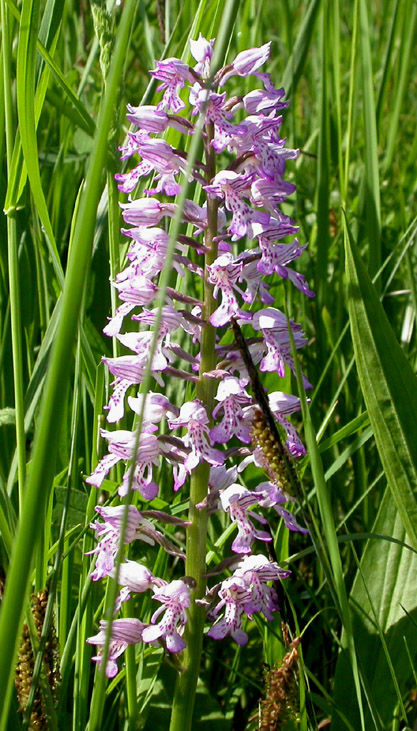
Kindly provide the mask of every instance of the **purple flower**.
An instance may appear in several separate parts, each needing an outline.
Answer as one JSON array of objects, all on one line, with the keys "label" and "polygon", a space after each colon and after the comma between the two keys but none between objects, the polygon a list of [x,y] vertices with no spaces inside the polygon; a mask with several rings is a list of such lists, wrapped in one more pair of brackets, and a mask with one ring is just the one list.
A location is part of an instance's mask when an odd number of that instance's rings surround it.
[{"label": "purple flower", "polygon": [[228,79],[234,75],[238,75],[242,77],[246,77],[254,72],[269,59],[271,42],[269,42],[260,47],[250,49],[243,51],[237,55],[233,62],[222,71],[219,72],[219,85],[223,86]]},{"label": "purple flower", "polygon": [[245,414],[244,408],[252,405],[252,400],[243,387],[247,385],[247,381],[241,381],[234,377],[229,376],[219,383],[216,399],[219,403],[213,411],[212,415],[215,419],[221,409],[223,412],[223,417],[222,421],[210,430],[210,438],[213,443],[220,443],[225,444],[234,436],[246,443],[250,443],[251,439],[250,433],[251,427],[251,421]]},{"label": "purple flower", "polygon": [[115,179],[119,182],[118,189],[122,192],[128,194],[135,190],[141,177],[148,176],[152,171],[152,167],[150,163],[143,160],[140,164],[126,173],[122,174],[116,174]]},{"label": "purple flower", "polygon": [[266,581],[278,581],[288,577],[291,573],[282,569],[276,563],[268,561],[264,555],[250,555],[240,560],[238,565],[232,576],[221,583],[218,593],[220,601],[213,610],[209,612],[210,616],[216,617],[220,610],[225,608],[224,616],[211,627],[207,634],[214,639],[222,639],[229,633],[238,644],[245,645],[248,640],[247,634],[241,629],[243,614],[248,615],[251,619],[254,612],[262,612],[268,620],[273,619],[273,613],[279,607],[275,590],[267,585]]},{"label": "purple flower", "polygon": [[196,507],[201,508],[209,507],[210,511],[216,511],[220,492],[236,482],[238,476],[237,467],[235,465],[227,469],[224,465],[220,466],[211,466],[209,477],[209,493],[202,503],[198,503]]},{"label": "purple flower", "polygon": [[110,318],[108,325],[102,330],[108,337],[113,337],[119,333],[125,316],[129,314],[135,307],[147,305],[155,298],[159,288],[146,277],[142,275],[137,275],[123,281],[113,284],[118,291],[118,295],[123,303],[116,310],[114,317]]},{"label": "purple flower", "polygon": [[230,231],[233,235],[231,240],[236,240],[246,235],[252,236],[252,224],[257,223],[267,225],[270,219],[270,214],[253,209],[242,199],[242,196],[249,193],[252,176],[248,175],[240,175],[232,171],[221,171],[216,175],[211,184],[204,187],[209,197],[224,199],[227,210],[232,211],[233,215]]},{"label": "purple flower", "polygon": [[275,181],[280,185],[282,176],[285,171],[285,164],[287,159],[297,159],[300,150],[295,150],[285,147],[286,140],[278,137],[277,133],[283,117],[276,117],[272,111],[268,117],[262,114],[253,116],[245,119],[246,133],[240,137],[233,139],[232,143],[240,157],[245,155],[244,167],[257,172],[260,177]]},{"label": "purple flower", "polygon": [[[179,328],[183,323],[183,318],[182,314],[170,305],[165,305],[162,309],[160,326],[159,326],[152,363],[152,371],[164,371],[169,362],[173,359],[169,351],[170,336],[170,332]],[[130,332],[123,334],[118,334],[117,337],[120,342],[139,356],[144,364],[147,362],[152,344],[155,337],[155,332],[150,330],[141,332]],[[144,308],[141,314],[132,316],[132,320],[139,321],[146,325],[154,326],[158,314],[157,310],[148,310]]]},{"label": "purple flower", "polygon": [[162,110],[152,105],[144,105],[137,107],[127,104],[128,113],[126,116],[127,120],[133,124],[149,133],[161,133],[167,128],[169,121],[169,115]]},{"label": "purple flower", "polygon": [[254,491],[258,496],[258,501],[261,506],[268,507],[284,504],[289,501],[293,501],[294,499],[286,494],[279,485],[276,484],[269,481],[265,481],[256,486]]},{"label": "purple flower", "polygon": [[[132,592],[137,593],[142,593],[152,588],[164,586],[167,582],[154,576],[150,570],[135,561],[127,560],[120,564],[117,579],[119,585],[123,587],[116,602],[116,611],[118,611],[122,603],[129,600]],[[110,574],[116,580],[116,571],[114,567]]]},{"label": "purple flower", "polygon": [[[127,253],[127,257],[132,263],[128,267],[116,277],[118,283],[123,282],[139,275],[151,278],[156,275],[163,269],[166,259],[170,239],[168,234],[161,228],[152,226],[148,228],[142,225],[131,229],[122,229],[121,232],[134,240]],[[173,266],[180,276],[184,276],[181,264],[188,266],[188,260],[184,257],[178,260],[178,255],[174,254]],[[177,244],[176,249],[182,250],[183,247]]]},{"label": "purple flower", "polygon": [[[159,466],[160,445],[158,439],[155,435],[149,434],[142,432],[140,437],[139,446],[136,455],[136,461],[134,467],[125,472],[122,483],[118,489],[118,493],[120,497],[128,496],[130,479],[132,491],[139,491],[145,500],[152,500],[157,496],[159,489],[157,484],[153,480],[153,466]],[[133,468],[133,476],[131,480],[130,476],[130,472]]]},{"label": "purple flower", "polygon": [[256,487],[254,491],[258,496],[258,504],[266,509],[273,508],[279,516],[283,519],[285,524],[288,529],[294,532],[299,532],[304,534],[308,534],[308,529],[301,527],[293,514],[288,510],[282,507],[282,503],[295,500],[280,489],[280,487],[270,482],[263,482]]},{"label": "purple flower", "polygon": [[135,133],[129,132],[128,135],[126,144],[118,148],[121,153],[121,160],[128,159],[133,155],[139,151],[139,145],[140,141],[149,137],[148,133],[145,131],[140,131]]},{"label": "purple flower", "polygon": [[242,263],[234,260],[232,254],[228,253],[224,253],[217,258],[213,263],[207,267],[209,274],[209,282],[215,285],[213,295],[216,299],[220,290],[222,297],[222,303],[210,317],[210,323],[215,327],[219,327],[230,321],[231,317],[252,320],[252,315],[240,309],[235,293],[236,291],[245,296],[236,283],[242,271]]},{"label": "purple flower", "polygon": [[[138,332],[129,332],[122,334],[118,334],[117,338],[125,347],[136,353],[137,359],[144,367],[149,359],[151,347],[155,336],[153,330]],[[158,333],[152,364],[152,371],[164,371],[168,365],[170,356],[164,345],[164,341],[167,334],[166,332]]]},{"label": "purple flower", "polygon": [[251,597],[245,606],[244,611],[250,618],[254,612],[262,612],[269,621],[273,620],[273,612],[278,609],[278,605],[277,596],[275,590],[266,584],[267,581],[278,581],[289,577],[292,572],[281,569],[275,562],[270,562],[264,555],[252,555],[243,557],[233,575],[242,579],[245,585],[251,592]]},{"label": "purple flower", "polygon": [[293,271],[287,267],[288,264],[301,256],[302,252],[307,246],[300,247],[298,240],[294,239],[290,244],[272,244],[265,238],[261,235],[259,239],[262,256],[258,266],[259,271],[263,273],[270,273],[275,272],[284,279],[289,279],[294,285],[298,289],[309,297],[313,297],[316,295],[309,288],[307,283],[303,275]]},{"label": "purple flower", "polygon": [[[285,365],[289,366],[291,370],[295,373],[295,367],[291,352],[291,344],[288,330],[287,319],[284,313],[275,308],[270,307],[255,313],[252,322],[253,327],[263,333],[264,340],[267,346],[267,354],[260,363],[260,371],[277,372],[280,377],[285,377]],[[295,348],[298,349],[302,347],[306,344],[306,338],[302,330],[300,325],[291,320],[289,323],[293,333]],[[303,375],[303,380],[305,388],[313,387]]]},{"label": "purple flower", "polygon": [[[105,523],[93,522],[89,525],[96,533],[100,543],[91,551],[86,555],[97,554],[95,569],[91,574],[93,582],[111,574],[118,549],[120,540],[120,530],[125,509],[124,505],[113,507],[106,507],[96,506],[95,510],[103,519]],[[135,506],[131,505],[127,507],[128,513],[127,525],[124,539],[124,543],[127,544],[138,538],[150,542],[149,538],[143,531],[144,528],[152,528],[151,524],[142,517],[141,514]]]},{"label": "purple flower", "polygon": [[270,407],[275,417],[284,429],[287,436],[286,446],[291,454],[296,457],[303,456],[306,452],[305,448],[294,426],[285,417],[300,410],[300,401],[297,397],[277,391],[269,394],[268,399]]},{"label": "purple flower", "polygon": [[[156,610],[151,619],[152,626],[147,627],[142,634],[143,641],[147,643],[160,639],[164,639],[168,650],[174,653],[182,651],[187,645],[179,633],[180,628],[186,623],[187,619],[186,609],[190,606],[190,592],[188,586],[181,580],[176,580],[155,591],[153,598],[162,603],[163,606]],[[155,624],[157,619],[164,611],[165,613],[160,622]]]},{"label": "purple flower", "polygon": [[304,534],[308,534],[309,530],[301,526],[300,525],[293,514],[289,511],[281,506],[275,504],[274,508],[278,515],[283,519],[285,524],[288,529],[294,532],[298,532]]},{"label": "purple flower", "polygon": [[[113,387],[113,392],[110,398],[108,406],[104,407],[108,412],[107,420],[112,423],[120,420],[124,415],[124,397],[126,392],[131,385],[136,385],[142,383],[145,373],[145,364],[140,356],[133,356],[129,355],[116,358],[103,358],[102,361],[116,378],[112,385]],[[163,381],[158,373],[154,371],[152,374],[156,381],[162,386],[164,385]]]},{"label": "purple flower", "polygon": [[[143,431],[140,436],[133,473],[131,490],[139,490],[145,499],[152,500],[158,492],[158,485],[152,481],[152,465],[158,466],[160,449],[157,437]],[[136,433],[123,430],[113,432],[101,429],[100,433],[109,443],[109,453],[100,460],[92,474],[85,480],[99,489],[111,468],[121,460],[130,461],[133,457],[133,450],[136,440]],[[120,496],[128,495],[129,477],[130,470],[127,470],[123,478],[123,482],[118,491]]]},{"label": "purple flower", "polygon": [[207,41],[200,32],[198,40],[190,40],[190,50],[193,57],[197,62],[194,69],[203,79],[208,79],[210,72],[210,67],[213,51],[214,39]]},{"label": "purple flower", "polygon": [[[248,380],[249,376],[245,364],[239,351],[234,349],[228,351],[226,354],[226,361],[225,365],[231,372],[238,371],[240,378]],[[265,346],[263,342],[258,342],[250,343],[249,341],[248,346],[252,361],[256,365],[260,362],[265,351]]]},{"label": "purple flower", "polygon": [[175,113],[177,113],[186,107],[179,95],[179,90],[183,88],[186,81],[193,83],[194,77],[189,67],[177,58],[169,58],[156,63],[156,68],[150,72],[155,78],[163,82],[157,88],[158,91],[165,90],[162,101],[158,105],[157,110],[166,109],[170,109]]},{"label": "purple flower", "polygon": [[[128,114],[125,116],[130,122],[148,133],[160,133],[164,131],[169,127],[176,129],[181,132],[190,133],[193,131],[193,126],[186,119],[168,114],[156,106],[152,105],[144,105],[137,107],[127,105]],[[145,139],[144,135],[141,139]]]},{"label": "purple flower", "polygon": [[[158,423],[169,414],[173,416],[178,416],[180,410],[171,403],[167,397],[162,394],[148,391],[145,397],[142,393],[137,397],[128,397],[129,406],[134,413],[140,415],[142,411],[143,424],[153,424]],[[143,409],[143,402],[145,398],[145,405]]]},{"label": "purple flower", "polygon": [[237,478],[237,468],[235,465],[229,468],[223,466],[213,466],[210,468],[209,485],[211,493],[215,494],[229,486],[235,482]]},{"label": "purple flower", "polygon": [[[288,107],[289,101],[280,101],[285,96],[285,92],[283,88],[277,90],[271,84],[271,89],[257,89],[250,92],[243,97],[243,102],[245,110],[248,114],[253,115],[251,114],[267,113],[273,110],[278,111],[287,107]],[[264,74],[257,75],[260,76],[265,77],[270,75]]]},{"label": "purple flower", "polygon": [[215,618],[221,609],[225,609],[224,616],[218,620],[207,632],[207,636],[217,640],[222,639],[230,634],[237,643],[242,646],[246,644],[248,640],[248,635],[242,629],[242,622],[245,605],[250,601],[251,594],[245,585],[243,580],[235,577],[230,577],[222,582],[219,592],[220,601],[211,613]]},{"label": "purple flower", "polygon": [[296,186],[278,178],[273,181],[267,178],[257,177],[251,185],[251,200],[254,205],[259,207],[264,206],[270,212],[272,216],[277,216],[282,223],[289,221],[286,227],[283,226],[282,236],[292,235],[299,228],[290,224],[294,223],[287,217],[281,214],[279,208],[279,204],[283,202],[296,190]]},{"label": "purple flower", "polygon": [[169,420],[169,425],[172,430],[181,427],[186,427],[188,432],[183,438],[184,446],[192,448],[187,456],[184,463],[184,468],[189,475],[203,459],[211,465],[222,465],[225,459],[224,454],[218,450],[211,448],[208,442],[209,430],[208,426],[209,420],[205,409],[202,403],[198,400],[184,403],[181,408],[179,416],[175,419]]},{"label": "purple flower", "polygon": [[286,139],[279,139],[278,137],[275,141],[271,135],[271,139],[266,140],[262,145],[258,145],[257,154],[262,170],[266,176],[273,180],[279,179],[284,173],[286,160],[295,159],[299,156],[299,149],[294,150],[285,147]]},{"label": "purple flower", "polygon": [[250,518],[256,520],[262,524],[267,524],[267,520],[260,515],[248,509],[259,501],[258,495],[248,490],[241,485],[233,484],[221,493],[220,499],[223,509],[229,513],[231,520],[237,524],[238,530],[238,534],[233,542],[231,547],[234,552],[241,554],[250,553],[252,542],[256,539],[263,541],[270,542],[273,538],[269,532],[262,531],[255,529],[251,522]]},{"label": "purple flower", "polygon": [[160,174],[154,178],[160,181],[156,189],[144,191],[152,195],[165,192],[168,195],[176,195],[180,192],[181,187],[175,179],[175,175],[185,171],[186,165],[186,160],[177,154],[165,140],[157,139],[150,139],[144,141],[139,147],[139,153],[142,157],[151,167],[151,171],[153,170]]},{"label": "purple flower", "polygon": [[123,220],[127,223],[136,226],[142,226],[147,227],[152,226],[156,226],[164,216],[174,217],[176,209],[176,204],[162,203],[153,199],[142,198],[125,204],[121,204]]},{"label": "purple flower", "polygon": [[125,430],[121,430],[114,432],[110,432],[100,428],[100,433],[102,437],[108,440],[109,444],[109,453],[100,460],[92,474],[86,478],[86,482],[100,488],[109,471],[122,459],[128,460],[130,459],[134,442],[134,433]]},{"label": "purple flower", "polygon": [[[142,639],[143,628],[146,626],[138,619],[130,618],[125,619],[114,619],[111,626],[111,635],[109,647],[109,653],[106,668],[106,677],[111,678],[116,676],[118,671],[118,667],[116,662],[117,658],[121,656],[129,645],[138,644]],[[91,659],[101,665],[103,650],[105,643],[107,625],[107,621],[103,620],[100,623],[100,630],[98,634],[87,639],[86,643],[97,645],[98,649],[97,655]]]},{"label": "purple flower", "polygon": [[[100,540],[96,548],[86,554],[97,554],[96,565],[91,577],[95,581],[112,574],[115,558],[119,547],[121,526],[126,506],[121,505],[113,507],[104,508],[96,505],[95,511],[104,519],[104,523],[96,522],[91,523],[90,527],[96,531],[97,536]],[[135,506],[129,504],[128,511],[127,526],[124,541],[125,546],[136,540],[140,540],[152,546],[156,544],[161,545],[167,553],[175,556],[184,557],[162,533],[157,530],[151,522],[142,516]],[[167,518],[156,511],[152,511],[153,517],[165,517],[165,522],[170,522]]]},{"label": "purple flower", "polygon": [[190,89],[190,103],[195,107],[193,114],[204,111],[206,123],[213,123],[215,131],[214,138],[211,144],[216,152],[220,152],[233,142],[236,137],[243,136],[246,132],[246,127],[242,124],[233,124],[229,121],[233,115],[224,106],[226,94],[219,94],[202,88],[198,82]]},{"label": "purple flower", "polygon": [[254,253],[247,251],[240,255],[239,258],[243,265],[240,280],[245,281],[247,285],[243,298],[246,303],[251,304],[259,298],[262,303],[266,305],[274,304],[275,299],[268,293],[269,285],[262,280],[262,274],[259,270],[257,264],[257,253],[255,249]]}]

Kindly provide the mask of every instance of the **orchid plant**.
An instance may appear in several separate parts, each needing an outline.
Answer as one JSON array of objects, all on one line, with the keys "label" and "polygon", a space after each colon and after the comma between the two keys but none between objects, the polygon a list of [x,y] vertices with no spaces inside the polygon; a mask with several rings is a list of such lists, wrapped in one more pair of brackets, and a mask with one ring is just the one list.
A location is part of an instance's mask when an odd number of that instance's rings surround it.
[{"label": "orchid plant", "polygon": [[[107,451],[86,482],[100,489],[111,469],[120,463],[126,466],[117,495],[129,498],[129,505],[96,506],[101,519],[91,524],[98,538],[93,581],[114,576],[121,588],[114,611],[133,593],[150,591],[158,607],[147,624],[136,618],[115,618],[111,623],[111,635],[105,671],[110,679],[118,673],[117,659],[129,644],[158,643],[170,653],[180,653],[180,668],[173,706],[171,729],[190,727],[204,631],[215,641],[229,636],[241,646],[248,642],[243,619],[258,613],[270,621],[279,607],[275,585],[290,575],[261,549],[272,541],[267,512],[273,510],[291,531],[308,532],[285,505],[294,501],[285,472],[306,450],[290,417],[301,408],[298,397],[278,391],[263,394],[277,426],[272,434],[252,387],[249,361],[263,373],[274,373],[281,378],[295,369],[293,353],[307,344],[303,328],[274,306],[270,281],[288,280],[307,297],[314,296],[303,276],[290,267],[305,250],[296,237],[296,223],[279,208],[296,187],[283,179],[287,160],[295,160],[300,151],[286,148],[286,140],[280,137],[281,113],[288,105],[282,88],[276,90],[268,73],[258,71],[270,57],[270,43],[239,53],[232,63],[212,72],[213,42],[200,37],[190,43],[194,67],[174,57],[158,62],[151,75],[160,82],[161,100],[157,106],[128,107],[127,119],[134,127],[120,153],[123,161],[139,154],[140,163],[116,177],[120,191],[132,197],[122,205],[123,235],[130,239],[126,266],[113,283],[121,302],[103,331],[131,353],[102,359],[115,380],[106,410],[109,425],[122,421],[128,405],[141,430],[101,429],[101,436],[107,443]],[[208,519],[215,511],[224,511],[237,530],[229,549],[233,555],[220,563],[226,578],[207,588],[206,543]],[[121,541],[127,546],[136,540],[159,546],[186,563],[171,582],[155,577],[146,565],[127,559],[117,566],[116,557]],[[143,503],[158,497],[157,469],[163,459],[172,467],[172,494],[189,489],[190,510],[187,522],[151,509],[138,510],[131,495],[139,492]],[[153,306],[160,293],[159,276],[166,265],[170,244],[169,219],[180,214],[185,229],[175,239],[172,266],[181,279],[187,271],[200,280],[201,300],[168,286],[163,292],[163,307]],[[193,118],[203,119],[203,156],[189,167],[187,153],[160,137],[171,128],[186,139],[195,133]],[[167,378],[186,380],[195,396],[183,404],[173,404],[163,392]],[[243,96],[228,97],[223,87],[234,77],[254,77],[261,86]],[[187,533],[185,554],[160,531],[159,521],[180,525]],[[180,193],[184,172],[195,189],[194,200],[187,199],[181,211],[172,199]],[[107,622],[102,622],[99,633],[88,640],[99,648],[93,660],[102,662]],[[249,463],[259,468],[259,483],[254,490],[244,485],[243,474]],[[242,329],[247,348],[247,357],[230,337],[231,324]],[[148,366],[155,383],[155,392],[140,392]],[[140,199],[132,196],[143,177],[151,181]],[[120,535],[124,510],[127,514],[124,535]],[[312,386],[303,375],[304,387]]]}]

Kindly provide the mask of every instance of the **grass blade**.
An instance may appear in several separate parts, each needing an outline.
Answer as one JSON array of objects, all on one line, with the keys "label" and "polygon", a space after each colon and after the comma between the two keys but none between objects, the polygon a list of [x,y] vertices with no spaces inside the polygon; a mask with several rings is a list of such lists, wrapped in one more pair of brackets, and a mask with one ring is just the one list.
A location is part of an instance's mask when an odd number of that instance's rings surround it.
[{"label": "grass blade", "polygon": [[389,487],[411,544],[417,549],[417,453],[415,437],[415,416],[417,408],[417,379],[396,338],[373,285],[368,276],[346,222],[347,231],[345,239],[349,313],[357,370],[371,425],[373,429],[380,458],[385,471]]},{"label": "grass blade", "polygon": [[381,228],[380,189],[377,144],[378,144],[374,95],[374,87],[372,67],[371,40],[368,19],[368,8],[365,0],[359,0],[359,22],[360,28],[359,39],[359,49],[361,61],[363,88],[364,119],[365,127],[364,135],[365,157],[365,164],[364,183],[365,187],[364,198],[366,221],[366,228],[369,244],[369,273],[372,278],[379,270],[381,263]]},{"label": "grass blade", "polygon": [[[390,493],[387,488],[372,532],[377,535],[386,534],[396,539],[398,543],[376,540],[368,541],[350,595],[353,619],[353,630],[361,668],[367,682],[368,691],[386,729],[394,715],[396,707],[410,680],[410,667],[406,653],[398,652],[404,637],[413,655],[417,652],[417,639],[414,626],[403,609],[415,620],[417,615],[417,606],[413,577],[417,569],[417,555],[403,546],[406,537],[403,525]],[[354,693],[346,655],[342,652],[338,658],[333,699],[336,705],[357,729],[359,721],[358,708],[352,700]],[[332,731],[342,731],[346,726],[335,716],[332,723]],[[371,712],[365,711],[366,728],[372,728]]]},{"label": "grass blade", "polygon": [[288,98],[294,95],[294,92],[301,75],[310,45],[316,18],[320,5],[321,0],[311,0],[311,1],[305,13],[301,28],[300,28],[289,59],[282,77],[282,84],[286,92]]}]

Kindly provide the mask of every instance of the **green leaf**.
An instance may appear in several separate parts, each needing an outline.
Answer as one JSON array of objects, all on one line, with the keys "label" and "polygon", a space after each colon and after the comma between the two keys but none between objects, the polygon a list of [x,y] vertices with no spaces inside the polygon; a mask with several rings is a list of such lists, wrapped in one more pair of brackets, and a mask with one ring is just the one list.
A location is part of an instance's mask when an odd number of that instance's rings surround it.
[{"label": "green leaf", "polygon": [[345,241],[346,253],[346,272],[348,287],[348,301],[351,330],[357,368],[360,382],[380,458],[388,481],[388,485],[411,544],[417,549],[417,447],[415,433],[417,406],[417,379],[396,338],[373,285],[361,261],[358,250],[349,231]]},{"label": "green leaf", "polygon": [[[394,675],[401,695],[407,688],[407,683],[412,681],[412,671],[406,650],[406,644],[414,661],[417,651],[417,637],[413,623],[417,618],[417,598],[414,579],[417,569],[417,555],[400,544],[377,539],[368,541],[351,591],[350,600],[354,636],[360,668],[365,679],[368,697],[377,711],[384,728],[391,722],[397,710],[398,698],[392,675]],[[355,728],[359,728],[359,714],[355,696],[349,658],[344,650],[339,656],[336,669],[334,692],[334,702]],[[406,540],[405,531],[390,492],[386,490],[373,530],[374,533],[389,535],[402,542]],[[344,731],[345,725],[335,712],[332,722],[332,731]],[[365,722],[367,730],[374,727],[369,707],[365,706]],[[387,659],[387,653],[392,664],[391,671]],[[381,640],[380,633],[385,641],[385,650]]]},{"label": "green leaf", "polygon": [[[67,522],[67,527],[70,528],[76,525],[83,525],[85,521],[86,509],[88,500],[88,496],[86,493],[79,490],[71,490],[70,501]],[[59,525],[66,501],[66,498],[68,487],[55,487],[55,503],[52,515],[53,525]]]},{"label": "green leaf", "polygon": [[[153,729],[168,729],[172,707],[172,685],[175,680],[175,675],[165,662],[161,667],[158,678],[155,684],[152,700],[151,712],[145,726],[145,731],[153,731]],[[196,706],[198,709],[198,718],[194,719],[192,728],[199,731],[210,731],[213,729],[220,731],[229,731],[232,723],[224,715],[217,700],[210,695],[207,686],[200,680],[198,681],[196,695]]]}]

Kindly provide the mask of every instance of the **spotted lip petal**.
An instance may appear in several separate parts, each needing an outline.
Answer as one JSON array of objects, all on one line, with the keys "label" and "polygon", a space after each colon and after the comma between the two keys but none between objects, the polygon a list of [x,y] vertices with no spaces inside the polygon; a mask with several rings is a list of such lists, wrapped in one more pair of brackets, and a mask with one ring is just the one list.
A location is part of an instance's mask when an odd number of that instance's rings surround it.
[{"label": "spotted lip petal", "polygon": [[[185,582],[181,580],[175,580],[170,583],[154,591],[153,599],[162,603],[162,606],[157,609],[152,616],[151,621],[151,625],[143,631],[142,638],[145,643],[152,642],[158,639],[164,639],[168,650],[174,653],[182,651],[187,645],[179,633],[180,628],[187,622],[186,610],[190,605],[190,593],[189,588]],[[162,618],[157,625],[155,621],[163,614]]]}]

